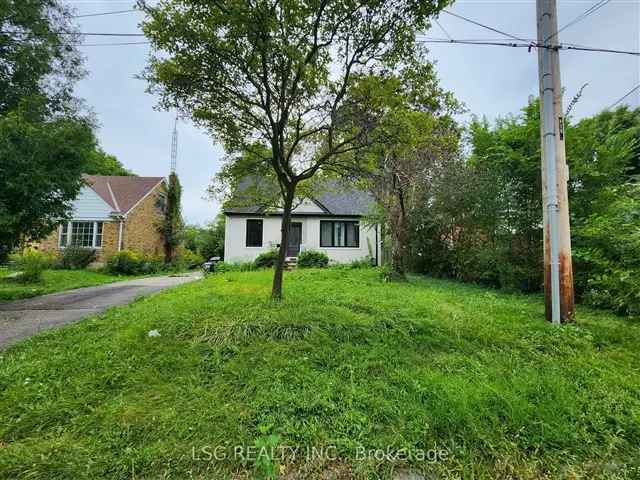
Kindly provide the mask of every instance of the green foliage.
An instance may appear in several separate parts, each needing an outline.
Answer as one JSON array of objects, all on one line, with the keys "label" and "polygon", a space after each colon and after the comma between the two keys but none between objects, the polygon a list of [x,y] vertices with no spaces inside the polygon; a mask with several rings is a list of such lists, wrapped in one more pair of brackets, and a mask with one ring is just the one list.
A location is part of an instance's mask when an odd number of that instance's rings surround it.
[{"label": "green foliage", "polygon": [[114,155],[108,154],[99,146],[96,138],[96,143],[94,148],[88,152],[88,159],[87,164],[85,167],[84,173],[95,175],[126,176],[134,175],[133,173],[125,168],[122,164]]},{"label": "green foliage", "polygon": [[186,248],[179,250],[176,260],[175,259],[174,265],[179,266],[183,266],[187,269],[194,269],[199,267],[203,264],[205,260],[203,256]]},{"label": "green foliage", "polygon": [[317,251],[311,250],[305,250],[300,252],[297,258],[297,265],[302,268],[322,268],[327,266],[329,262],[329,258],[325,253]]},{"label": "green foliage", "polygon": [[135,252],[127,250],[123,250],[108,258],[105,265],[106,271],[112,274],[124,274],[129,275],[138,274],[141,272],[144,259]]},{"label": "green foliage", "polygon": [[368,145],[354,153],[354,173],[364,188],[371,192],[378,204],[382,223],[386,226],[390,245],[390,266],[398,278],[404,277],[407,268],[409,249],[415,229],[412,224],[414,212],[431,192],[431,184],[443,165],[453,161],[458,155],[461,132],[453,117],[463,110],[451,93],[444,91],[439,85],[433,64],[422,58],[404,67],[400,72],[372,74],[360,77],[350,91],[351,106],[343,113],[354,125],[354,129],[366,132]]},{"label": "green foliage", "polygon": [[189,225],[185,226],[183,235],[185,248],[197,253],[206,259],[216,256],[224,258],[225,217],[222,213],[216,217],[215,221],[210,223],[205,227],[201,227],[194,225]]},{"label": "green foliage", "polygon": [[163,207],[164,211],[164,217],[158,228],[163,237],[165,254],[165,262],[169,263],[173,262],[177,248],[183,240],[183,232],[184,226],[181,213],[181,200],[182,190],[177,174],[173,173],[169,177],[169,184],[165,195],[165,199]]},{"label": "green foliage", "polygon": [[82,67],[82,57],[77,48],[80,41],[77,24],[72,17],[72,10],[64,2],[56,0],[37,1],[25,0],[3,0],[0,4],[0,18],[2,18],[2,33],[0,33],[0,43],[3,67],[0,71],[0,117],[11,111],[19,109],[26,97],[45,99],[51,113],[63,111],[67,107],[72,94],[75,81],[83,77],[85,73]]},{"label": "green foliage", "polygon": [[42,277],[44,270],[52,267],[52,260],[50,256],[31,248],[27,248],[21,254],[13,255],[12,254],[11,261],[19,272],[19,274],[15,277],[15,281],[26,284],[38,283],[42,281]]},{"label": "green foliage", "polygon": [[[469,160],[452,162],[438,175],[415,213],[415,238],[411,248],[412,265],[415,270],[508,289],[532,292],[540,291],[543,284],[542,246],[542,200],[540,170],[539,104],[532,101],[519,116],[499,119],[493,127],[485,120],[475,120],[470,127],[470,138],[473,150]],[[634,213],[640,209],[635,185],[640,155],[640,109],[621,108],[613,112],[606,111],[572,125],[567,121],[565,125],[567,156],[571,177],[569,185],[576,293],[579,299],[594,305],[612,308],[617,312],[636,315],[638,311],[638,289],[637,218]]]},{"label": "green foliage", "polygon": [[640,316],[640,228],[640,190],[637,184],[620,187],[614,187],[602,192],[600,198],[603,202],[592,215],[580,222],[574,229],[575,239],[574,244],[576,294],[590,304],[600,307],[609,308],[621,314]]},{"label": "green foliage", "polygon": [[97,253],[95,249],[73,246],[69,246],[61,252],[59,261],[58,263],[60,268],[65,269],[83,269],[87,267],[97,259]]},{"label": "green foliage", "polygon": [[[377,269],[343,270],[327,269],[286,272],[287,297],[281,302],[264,301],[270,289],[271,271],[229,272],[163,292],[81,322],[34,337],[3,352],[0,367],[0,441],[0,477],[8,479],[131,478],[134,464],[136,478],[200,478],[204,479],[255,478],[257,465],[233,455],[233,445],[288,445],[306,448],[335,446],[336,461],[327,463],[304,458],[284,462],[280,476],[292,479],[393,479],[401,469],[413,469],[424,476],[445,479],[636,479],[640,451],[640,372],[637,368],[640,324],[604,312],[578,306],[578,325],[558,328],[545,322],[541,296],[514,295],[448,281],[411,276],[406,283],[381,283]],[[395,451],[440,448],[450,453],[444,461],[433,462],[402,460],[393,463],[358,459],[357,447]],[[193,460],[192,448],[229,446],[225,461]],[[162,334],[155,339],[147,336],[154,328]]]},{"label": "green foliage", "polygon": [[259,267],[256,266],[255,262],[236,262],[234,263],[221,261],[216,263],[215,270],[216,273],[241,272],[245,272],[257,270]]},{"label": "green foliage", "polygon": [[257,256],[254,262],[257,268],[272,268],[276,264],[278,257],[278,250],[274,249],[270,250],[262,253]]},{"label": "green foliage", "polygon": [[18,110],[0,116],[0,204],[0,260],[23,240],[38,239],[47,235],[60,221],[68,216],[72,202],[76,197],[83,183],[81,178],[86,162],[86,153],[93,145],[92,125],[85,119],[72,116],[48,118],[45,114],[47,107],[41,103],[28,103]]}]

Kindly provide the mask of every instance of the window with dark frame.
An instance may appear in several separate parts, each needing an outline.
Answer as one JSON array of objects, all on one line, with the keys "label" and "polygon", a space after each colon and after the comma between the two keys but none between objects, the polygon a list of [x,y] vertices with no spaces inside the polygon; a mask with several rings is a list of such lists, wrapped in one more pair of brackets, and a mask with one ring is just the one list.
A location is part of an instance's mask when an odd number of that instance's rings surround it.
[{"label": "window with dark frame", "polygon": [[263,220],[257,219],[247,219],[246,224],[246,247],[262,247],[263,241]]},{"label": "window with dark frame", "polygon": [[320,222],[320,247],[334,247],[357,248],[359,247],[359,221],[323,221]]}]

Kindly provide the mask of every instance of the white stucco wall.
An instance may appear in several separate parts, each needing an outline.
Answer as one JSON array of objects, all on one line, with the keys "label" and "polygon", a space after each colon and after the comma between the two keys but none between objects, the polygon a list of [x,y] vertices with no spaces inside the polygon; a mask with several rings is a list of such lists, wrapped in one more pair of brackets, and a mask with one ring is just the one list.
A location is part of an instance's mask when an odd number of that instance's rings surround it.
[{"label": "white stucco wall", "polygon": [[[241,262],[253,260],[261,253],[276,247],[280,243],[281,235],[281,217],[277,216],[259,217],[232,215],[226,215],[225,238],[225,262]],[[331,261],[337,263],[347,263],[370,255],[376,258],[376,227],[368,227],[360,223],[359,247],[320,247],[320,220],[342,220],[353,221],[353,218],[306,216],[294,216],[292,221],[302,223],[302,241],[301,250],[315,250],[325,252]],[[263,219],[263,247],[246,247],[246,219]],[[378,247],[378,258],[380,258],[380,252]]]}]

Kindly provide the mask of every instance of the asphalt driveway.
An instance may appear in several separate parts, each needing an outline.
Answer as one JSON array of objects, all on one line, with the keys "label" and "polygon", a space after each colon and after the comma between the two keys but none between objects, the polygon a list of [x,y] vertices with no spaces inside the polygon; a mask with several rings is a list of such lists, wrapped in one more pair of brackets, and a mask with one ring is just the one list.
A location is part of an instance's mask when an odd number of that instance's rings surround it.
[{"label": "asphalt driveway", "polygon": [[112,306],[126,305],[137,298],[179,285],[200,279],[203,274],[196,272],[178,276],[166,276],[145,278],[114,283],[92,287],[83,288],[0,304],[0,349],[42,331],[77,321],[83,318],[102,312]]}]

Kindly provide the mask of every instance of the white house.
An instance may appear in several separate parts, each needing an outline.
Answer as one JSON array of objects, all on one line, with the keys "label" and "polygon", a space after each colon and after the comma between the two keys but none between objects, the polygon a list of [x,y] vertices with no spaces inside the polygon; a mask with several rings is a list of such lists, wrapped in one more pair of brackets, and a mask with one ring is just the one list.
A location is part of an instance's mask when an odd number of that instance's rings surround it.
[{"label": "white house", "polygon": [[[367,193],[342,186],[336,187],[319,194],[316,198],[300,199],[293,211],[287,253],[287,257],[296,257],[302,250],[313,250],[326,253],[332,263],[346,263],[368,257],[373,259],[377,266],[380,262],[380,245],[381,237],[378,225],[372,225],[364,223],[364,217],[372,212],[373,200]],[[254,260],[259,254],[278,247],[281,240],[281,210],[269,210],[256,206],[225,208],[225,262],[240,262]]]}]

